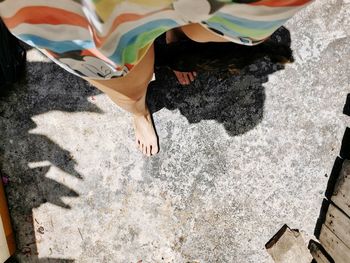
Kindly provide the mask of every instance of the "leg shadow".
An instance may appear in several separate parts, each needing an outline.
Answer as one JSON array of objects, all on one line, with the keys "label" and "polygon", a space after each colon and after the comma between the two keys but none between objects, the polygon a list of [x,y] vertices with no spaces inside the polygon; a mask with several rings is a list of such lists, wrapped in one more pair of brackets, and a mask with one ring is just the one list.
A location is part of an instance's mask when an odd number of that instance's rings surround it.
[{"label": "leg shadow", "polygon": [[[241,69],[240,74],[236,75],[228,74],[228,72],[222,71],[201,72],[193,83],[187,86],[181,86],[176,79],[173,72],[168,67],[156,67],[155,74],[156,80],[150,83],[147,100],[151,111],[156,112],[165,107],[170,110],[179,109],[182,115],[186,117],[190,123],[197,123],[203,120],[215,120],[223,125],[230,136],[235,136],[246,133],[260,123],[263,117],[263,112],[265,97],[265,90],[262,84],[268,81],[268,75],[280,70],[284,69],[284,65],[280,63],[276,63],[268,56],[262,56],[261,58]],[[291,40],[289,31],[286,28],[282,27],[271,36],[271,40],[290,49]],[[242,60],[242,58],[236,58]]]}]

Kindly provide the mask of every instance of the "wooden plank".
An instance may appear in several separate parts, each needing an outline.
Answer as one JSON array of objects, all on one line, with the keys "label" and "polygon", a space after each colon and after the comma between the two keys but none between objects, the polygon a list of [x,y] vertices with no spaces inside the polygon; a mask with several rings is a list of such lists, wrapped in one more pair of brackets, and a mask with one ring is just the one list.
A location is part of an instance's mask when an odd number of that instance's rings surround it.
[{"label": "wooden plank", "polygon": [[330,204],[327,213],[326,218],[324,224],[341,240],[342,240],[345,245],[350,248],[350,218],[345,215],[345,214],[332,204]]},{"label": "wooden plank", "polygon": [[265,248],[266,248],[268,252],[276,263],[296,263],[294,262],[303,263],[311,263],[312,257],[308,250],[302,237],[298,230],[292,230],[285,224],[275,235],[270,241],[265,244]]},{"label": "wooden plank", "polygon": [[[0,218],[1,222],[0,224],[0,228],[2,228],[0,234],[0,254],[1,252],[0,258],[3,259],[14,253],[16,248],[15,245],[14,238],[14,234],[11,226],[9,213],[6,200],[5,192],[2,183],[2,179],[0,175]],[[6,242],[4,242],[4,237],[5,239]]]},{"label": "wooden plank", "polygon": [[350,93],[346,95],[348,96],[347,97],[346,102],[343,109],[343,113],[349,116],[350,116]]},{"label": "wooden plank", "polygon": [[333,167],[328,181],[327,186],[325,193],[326,198],[329,200],[330,200],[334,191],[335,186],[339,176],[342,169],[342,166],[344,161],[345,160],[340,157],[337,157],[333,165]]},{"label": "wooden plank", "polygon": [[350,249],[325,225],[323,225],[321,231],[319,239],[322,245],[328,253],[334,260],[337,263],[349,263],[350,261]]},{"label": "wooden plank", "polygon": [[309,248],[310,252],[314,259],[316,263],[334,263],[334,260],[330,257],[322,246],[317,242],[313,240],[310,240],[308,248]]},{"label": "wooden plank", "polygon": [[[330,202],[330,201],[326,199],[323,199],[323,201],[321,207],[319,216],[317,220],[314,232],[315,237],[316,237],[318,240],[320,235],[321,229],[323,225],[326,220],[326,217],[328,210]],[[331,192],[332,194],[334,187],[335,183],[335,181],[333,185],[332,192]],[[341,169],[339,169],[339,174]]]},{"label": "wooden plank", "polygon": [[350,216],[350,160],[344,160],[341,170],[334,188],[334,192],[332,193],[331,200],[333,202],[342,210],[344,211],[347,216]]},{"label": "wooden plank", "polygon": [[340,151],[340,156],[341,158],[350,160],[350,128],[348,127],[347,127],[344,134],[342,141],[342,143]]},{"label": "wooden plank", "polygon": [[10,256],[10,252],[7,244],[7,240],[4,228],[1,217],[0,215],[0,262],[5,262]]}]

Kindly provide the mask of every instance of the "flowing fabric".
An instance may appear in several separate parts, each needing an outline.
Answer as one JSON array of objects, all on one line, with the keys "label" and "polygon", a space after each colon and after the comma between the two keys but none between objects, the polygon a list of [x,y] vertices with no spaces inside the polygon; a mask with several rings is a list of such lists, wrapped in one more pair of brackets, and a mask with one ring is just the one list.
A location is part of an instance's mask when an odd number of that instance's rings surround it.
[{"label": "flowing fabric", "polygon": [[192,23],[198,23],[213,32],[233,42],[245,45],[254,45],[262,42],[296,13],[313,0],[262,0],[258,1],[202,0],[69,0],[0,0],[0,15],[10,31],[21,40],[32,46],[37,48],[58,64],[70,72],[79,76],[97,79],[107,79],[124,76],[137,64],[157,37],[170,29]]}]

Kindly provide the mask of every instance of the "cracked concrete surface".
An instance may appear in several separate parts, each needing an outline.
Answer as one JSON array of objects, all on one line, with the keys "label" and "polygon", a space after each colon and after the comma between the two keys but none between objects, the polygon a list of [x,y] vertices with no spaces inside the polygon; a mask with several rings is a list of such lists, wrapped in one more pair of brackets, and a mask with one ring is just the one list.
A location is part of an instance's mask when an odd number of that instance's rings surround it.
[{"label": "cracked concrete surface", "polygon": [[[1,100],[0,111],[0,166],[2,175],[10,178],[6,187],[18,248],[16,256],[19,262],[151,262],[213,262],[272,263],[263,246],[284,223],[302,230],[306,237],[312,236],[327,182],[334,160],[339,151],[342,135],[350,120],[342,112],[346,96],[350,89],[350,45],[350,0],[318,0],[286,24],[291,36],[295,62],[279,70],[263,61],[251,66],[244,76],[227,78],[203,73],[192,86],[184,87],[177,85],[172,75],[165,69],[157,70],[157,80],[150,85],[149,99],[160,141],[161,152],[153,158],[144,157],[135,149],[131,116],[115,106],[106,96],[76,77],[55,66],[33,50],[29,52],[26,78]],[[268,70],[259,77],[253,72],[264,68]]]}]

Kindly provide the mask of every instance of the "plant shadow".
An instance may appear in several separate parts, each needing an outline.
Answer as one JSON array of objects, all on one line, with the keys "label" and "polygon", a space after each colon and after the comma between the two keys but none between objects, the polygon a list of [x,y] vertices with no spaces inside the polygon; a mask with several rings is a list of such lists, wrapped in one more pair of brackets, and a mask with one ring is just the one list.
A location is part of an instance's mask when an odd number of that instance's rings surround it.
[{"label": "plant shadow", "polygon": [[[31,117],[52,111],[75,112],[86,112],[103,113],[98,107],[87,100],[87,97],[100,94],[98,90],[90,86],[83,80],[71,74],[67,74],[64,70],[53,63],[33,62],[28,62],[24,75],[19,82],[3,89],[0,99],[0,176],[8,182],[5,188],[16,241],[17,250],[15,256],[8,262],[75,262],[71,259],[38,258],[38,251],[35,236],[37,232],[42,230],[35,229],[35,218],[33,218],[33,210],[45,203],[50,203],[66,209],[71,208],[61,200],[65,197],[79,197],[78,193],[66,186],[46,176],[51,167],[56,167],[70,176],[83,180],[83,176],[75,168],[76,162],[69,151],[64,149],[48,137],[44,135],[29,133],[37,126]],[[35,166],[29,165],[36,162]]]}]

